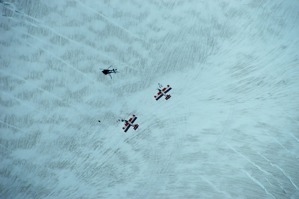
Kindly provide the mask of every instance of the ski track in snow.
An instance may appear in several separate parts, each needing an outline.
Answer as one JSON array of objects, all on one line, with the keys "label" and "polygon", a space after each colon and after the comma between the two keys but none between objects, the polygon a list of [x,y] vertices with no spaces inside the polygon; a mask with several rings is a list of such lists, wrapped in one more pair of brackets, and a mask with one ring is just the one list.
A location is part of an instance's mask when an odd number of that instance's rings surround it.
[{"label": "ski track in snow", "polygon": [[267,158],[263,155],[259,153],[258,154],[262,157],[268,162],[269,162],[270,165],[277,168],[278,169],[282,172],[287,179],[291,182],[294,187],[298,190],[298,188],[296,184],[294,184],[294,183],[291,179],[285,172],[282,168],[275,164],[274,164]]},{"label": "ski track in snow", "polygon": [[[140,3],[134,0],[97,2],[88,0],[53,1],[49,4],[44,0],[37,2],[26,0],[17,2],[0,0],[0,87],[1,91],[0,102],[0,198],[150,198],[295,198],[299,192],[298,154],[299,150],[298,89],[299,59],[297,51],[298,37],[299,4],[295,0],[253,1],[233,3],[225,0],[215,2],[183,1],[165,1],[151,0]],[[163,98],[156,102],[153,97],[158,83],[172,85],[171,98],[167,101]],[[116,121],[121,118],[126,119],[132,114],[137,114],[139,127],[135,132],[132,128],[126,133],[122,132],[123,123]],[[103,75],[99,69],[112,65],[120,70],[112,79]]]},{"label": "ski track in snow", "polygon": [[274,198],[277,198],[270,193],[269,192],[262,183],[261,183],[256,179],[250,175],[247,171],[243,171],[249,178],[259,186],[265,191],[268,196],[269,194],[272,198],[276,199]]},{"label": "ski track in snow", "polygon": [[[47,25],[43,22],[31,16],[21,12],[17,12],[17,15],[19,15],[30,19],[34,21],[36,24],[33,23],[28,21],[22,21],[29,24],[32,26],[37,27],[43,27],[47,29],[53,33],[71,42],[75,43],[75,44],[80,46],[80,47],[84,46],[90,48],[91,48],[96,51],[97,51],[98,55],[102,56],[109,59],[110,60],[124,66],[128,67],[128,64],[125,63],[117,60],[116,59],[103,54],[103,52],[101,52],[94,48],[85,44],[79,42],[73,39],[58,32],[49,26]],[[10,17],[10,19],[14,20],[14,17]],[[14,11],[13,9],[12,11]],[[31,36],[33,36],[32,34]],[[35,38],[37,38],[36,36]]]},{"label": "ski track in snow", "polygon": [[146,41],[137,36],[133,33],[123,27],[122,27],[109,19],[108,17],[97,11],[86,5],[80,1],[78,0],[75,1],[77,2],[82,6],[87,9],[99,15],[105,19],[105,20],[119,28],[135,38],[137,38],[139,40],[143,41],[147,43]]}]

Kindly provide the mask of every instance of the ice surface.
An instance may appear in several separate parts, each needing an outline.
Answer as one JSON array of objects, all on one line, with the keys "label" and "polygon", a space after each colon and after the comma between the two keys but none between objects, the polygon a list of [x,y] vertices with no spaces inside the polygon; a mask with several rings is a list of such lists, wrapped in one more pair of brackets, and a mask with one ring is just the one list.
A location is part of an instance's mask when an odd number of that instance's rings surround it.
[{"label": "ice surface", "polygon": [[[64,198],[116,198],[148,199],[201,198],[221,199],[228,198],[277,198],[299,198],[299,50],[299,2],[295,0],[245,0],[241,1],[221,0],[212,1],[158,0],[139,1],[131,0],[100,1],[84,0],[41,0],[4,1],[0,0],[0,19],[0,147],[1,151],[0,176],[0,198]],[[126,133],[122,133],[122,124],[116,121],[121,118],[127,119],[133,113],[137,115],[138,130],[131,129]],[[170,100],[154,100],[158,83],[172,86]],[[100,70],[111,65],[121,72],[113,75],[113,79],[103,75]]]}]

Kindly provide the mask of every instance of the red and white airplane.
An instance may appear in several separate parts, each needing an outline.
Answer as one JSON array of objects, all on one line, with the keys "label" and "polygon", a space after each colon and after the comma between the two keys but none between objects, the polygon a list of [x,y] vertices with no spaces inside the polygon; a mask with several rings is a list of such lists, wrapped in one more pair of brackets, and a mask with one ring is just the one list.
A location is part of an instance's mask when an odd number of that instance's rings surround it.
[{"label": "red and white airplane", "polygon": [[124,127],[122,129],[125,131],[123,132],[127,132],[131,126],[132,126],[135,131],[139,126],[138,124],[133,124],[136,120],[137,118],[133,113],[132,118],[131,116],[129,120],[123,120],[123,119],[120,121],[125,122],[124,125]]},{"label": "red and white airplane", "polygon": [[168,84],[167,86],[162,88],[163,89],[158,88],[158,92],[157,95],[154,96],[154,97],[156,100],[157,101],[163,96],[165,96],[166,101],[167,100],[172,96],[169,94],[165,94],[167,93],[172,89]]}]

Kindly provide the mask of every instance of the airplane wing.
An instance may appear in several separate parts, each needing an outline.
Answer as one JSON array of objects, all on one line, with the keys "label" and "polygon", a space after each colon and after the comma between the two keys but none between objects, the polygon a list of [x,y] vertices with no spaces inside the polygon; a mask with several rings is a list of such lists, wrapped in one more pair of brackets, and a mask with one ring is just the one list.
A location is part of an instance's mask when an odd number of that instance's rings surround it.
[{"label": "airplane wing", "polygon": [[124,132],[127,132],[131,126],[132,125],[127,124],[127,127],[125,124],[125,126],[124,129],[125,127]]},{"label": "airplane wing", "polygon": [[[167,88],[166,88],[163,89],[164,93],[170,92],[169,91],[173,88],[169,87]],[[165,92],[164,90],[165,89]]]},{"label": "airplane wing", "polygon": [[131,123],[133,124],[136,120],[138,118],[135,116],[133,116]]},{"label": "airplane wing", "polygon": [[156,101],[160,99],[163,95],[161,92],[158,92],[157,96],[155,96]]}]

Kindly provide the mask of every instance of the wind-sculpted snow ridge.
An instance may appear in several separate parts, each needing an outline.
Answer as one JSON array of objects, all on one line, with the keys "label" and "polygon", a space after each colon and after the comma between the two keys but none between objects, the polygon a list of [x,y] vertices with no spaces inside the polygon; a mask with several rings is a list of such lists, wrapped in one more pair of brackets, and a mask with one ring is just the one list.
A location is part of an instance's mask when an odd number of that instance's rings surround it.
[{"label": "wind-sculpted snow ridge", "polygon": [[[299,72],[298,37],[299,3],[294,0],[232,2],[223,0],[215,2],[153,0],[141,2],[131,0],[101,1],[82,0],[52,1],[0,1],[0,158],[0,198],[137,198],[249,198],[294,199],[299,197],[299,131],[299,84],[298,80]],[[157,92],[158,83],[172,86],[171,99],[155,101],[154,96]],[[131,129],[124,133],[120,119],[126,119],[136,113],[139,128],[135,131]],[[111,78],[102,74],[101,69],[111,66],[119,71]]]}]

